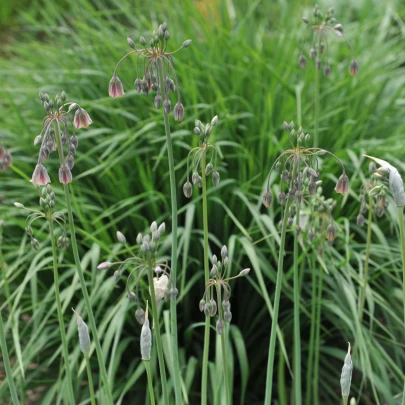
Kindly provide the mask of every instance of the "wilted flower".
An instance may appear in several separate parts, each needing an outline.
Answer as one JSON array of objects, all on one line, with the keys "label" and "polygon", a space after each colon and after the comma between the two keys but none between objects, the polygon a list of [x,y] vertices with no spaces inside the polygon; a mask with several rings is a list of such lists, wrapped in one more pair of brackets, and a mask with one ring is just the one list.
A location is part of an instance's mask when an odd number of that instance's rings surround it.
[{"label": "wilted flower", "polygon": [[109,86],[109,96],[113,97],[114,98],[120,97],[124,95],[124,89],[122,83],[116,74],[114,72],[114,74],[110,81]]},{"label": "wilted flower", "polygon": [[36,186],[40,186],[40,185],[44,186],[51,182],[50,178],[47,172],[45,167],[40,163],[39,162],[36,166],[32,176],[31,182]]},{"label": "wilted flower", "polygon": [[88,113],[82,108],[78,107],[78,108],[75,113],[74,120],[73,122],[75,127],[78,129],[82,128],[86,128],[93,123]]}]

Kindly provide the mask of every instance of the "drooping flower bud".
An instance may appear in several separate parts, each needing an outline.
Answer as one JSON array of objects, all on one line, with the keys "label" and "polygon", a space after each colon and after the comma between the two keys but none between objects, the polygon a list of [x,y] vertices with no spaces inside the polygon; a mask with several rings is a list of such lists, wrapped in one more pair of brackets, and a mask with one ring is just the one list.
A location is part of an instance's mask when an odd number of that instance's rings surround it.
[{"label": "drooping flower bud", "polygon": [[267,208],[269,208],[271,205],[273,201],[273,196],[270,190],[266,190],[263,195],[262,201],[264,206]]},{"label": "drooping flower bud", "polygon": [[220,180],[220,176],[218,171],[214,171],[212,174],[212,181],[214,186],[217,186],[219,184]]},{"label": "drooping flower bud", "polygon": [[116,234],[118,242],[123,243],[123,244],[126,243],[126,239],[123,233],[119,231],[118,230]]},{"label": "drooping flower bud", "polygon": [[218,319],[217,323],[216,324],[216,328],[217,332],[219,335],[223,333],[224,329],[225,326],[223,321],[222,319]]},{"label": "drooping flower bud", "polygon": [[349,185],[349,181],[348,177],[344,172],[339,178],[337,184],[335,188],[335,190],[337,193],[341,193],[343,195],[347,193],[348,191]]},{"label": "drooping flower bud", "polygon": [[175,105],[174,110],[174,119],[179,122],[183,120],[184,116],[184,108],[181,102],[180,101]]},{"label": "drooping flower bud", "polygon": [[336,228],[334,224],[332,223],[330,223],[327,228],[326,233],[326,238],[328,242],[332,242],[335,240],[336,236]]},{"label": "drooping flower bud", "polygon": [[86,128],[93,123],[89,115],[85,110],[80,107],[76,110],[73,123],[76,128],[78,129],[82,128]]},{"label": "drooping flower bud", "polygon": [[64,165],[63,163],[59,170],[59,182],[66,185],[67,184],[71,182],[72,182],[72,174],[67,164],[65,163]]},{"label": "drooping flower bud", "polygon": [[354,59],[353,59],[350,65],[350,69],[349,71],[352,76],[353,76],[357,75],[359,68],[357,61]]},{"label": "drooping flower bud", "polygon": [[140,307],[139,306],[135,312],[135,314],[136,320],[137,320],[139,324],[143,325],[145,321],[145,311]]},{"label": "drooping flower bud", "polygon": [[114,72],[114,74],[110,81],[109,86],[109,96],[113,97],[114,98],[120,97],[124,95],[124,89],[122,83],[116,74]]},{"label": "drooping flower bud", "polygon": [[52,181],[50,179],[45,167],[40,163],[38,164],[37,164],[33,173],[31,181],[36,187],[41,185],[44,186]]},{"label": "drooping flower bud", "polygon": [[190,198],[192,195],[192,184],[188,181],[184,184],[183,188],[183,192],[185,196],[185,197]]}]

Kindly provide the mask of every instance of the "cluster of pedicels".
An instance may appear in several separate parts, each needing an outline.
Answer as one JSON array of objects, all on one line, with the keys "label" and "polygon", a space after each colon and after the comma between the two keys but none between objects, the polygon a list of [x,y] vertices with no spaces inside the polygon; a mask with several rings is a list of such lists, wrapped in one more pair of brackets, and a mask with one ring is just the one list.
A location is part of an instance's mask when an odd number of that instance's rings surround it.
[{"label": "cluster of pedicels", "polygon": [[[365,223],[364,213],[365,215],[372,205],[377,218],[381,218],[384,214],[388,206],[388,200],[386,194],[384,185],[378,180],[381,175],[381,172],[385,173],[384,168],[377,169],[375,162],[371,161],[369,164],[369,171],[370,177],[362,185],[360,191],[360,210],[356,220],[358,226],[363,227]],[[369,205],[367,205],[367,197],[369,201]]]},{"label": "cluster of pedicels", "polygon": [[33,236],[32,224],[37,220],[40,219],[48,221],[53,221],[59,225],[62,230],[62,234],[57,241],[57,246],[65,251],[69,246],[69,238],[67,237],[66,226],[66,221],[62,212],[54,211],[55,204],[55,194],[50,184],[48,184],[42,189],[39,203],[42,210],[36,210],[27,208],[23,204],[16,202],[13,204],[18,208],[24,209],[27,211],[32,212],[27,216],[25,230],[31,241],[31,245],[33,249],[38,250],[40,249],[39,241]]},{"label": "cluster of pedicels", "polygon": [[221,250],[221,260],[218,260],[216,255],[212,255],[212,267],[210,273],[211,278],[209,279],[203,296],[199,304],[199,309],[207,316],[214,317],[218,313],[218,319],[216,325],[217,334],[222,334],[225,326],[224,321],[230,323],[232,318],[231,307],[230,303],[231,289],[229,281],[237,278],[246,276],[250,272],[249,268],[242,270],[237,276],[226,278],[226,275],[228,271],[229,261],[227,247],[224,245]]},{"label": "cluster of pedicels", "polygon": [[0,143],[0,172],[5,172],[12,163],[12,160],[10,152],[3,146]]},{"label": "cluster of pedicels", "polygon": [[[192,195],[192,184],[202,188],[202,178],[199,172],[200,164],[203,156],[207,156],[207,153],[210,152],[209,162],[205,167],[205,175],[207,176],[212,175],[212,181],[214,186],[218,185],[220,180],[220,176],[216,168],[217,148],[208,142],[208,138],[211,133],[213,128],[218,125],[218,116],[215,116],[210,123],[204,124],[199,120],[195,121],[194,133],[199,137],[199,146],[191,150],[188,155],[187,162],[187,180],[183,187],[184,195],[189,199]],[[189,175],[192,170],[191,183]],[[190,160],[192,157],[192,163],[190,166]]]},{"label": "cluster of pedicels", "polygon": [[[342,25],[338,22],[334,16],[334,8],[329,8],[328,12],[325,14],[320,10],[318,5],[315,5],[313,12],[313,19],[310,20],[306,17],[302,17],[303,22],[312,30],[312,41],[309,53],[310,59],[315,60],[317,69],[320,70],[322,66],[322,59],[324,54],[323,73],[327,77],[331,74],[331,69],[328,60],[328,33],[333,33],[340,38],[344,38],[352,54],[352,59],[349,70],[351,75],[355,75],[358,73],[359,67],[357,62],[353,54],[353,50],[350,44],[344,36]],[[305,68],[306,64],[306,58],[303,51],[302,51],[299,57],[298,61],[301,68]]]},{"label": "cluster of pedicels", "polygon": [[[110,81],[109,86],[109,96],[116,98],[124,95],[124,90],[123,85],[116,73],[117,69],[124,59],[131,55],[136,55],[136,78],[134,82],[135,89],[139,93],[148,94],[151,90],[157,93],[154,99],[154,103],[157,109],[163,105],[165,114],[169,114],[171,110],[171,102],[169,96],[170,92],[177,93],[177,102],[174,108],[174,117],[176,121],[181,121],[184,116],[184,108],[180,98],[180,93],[176,73],[173,66],[173,55],[181,49],[189,47],[192,41],[188,40],[184,41],[181,47],[175,51],[171,52],[167,52],[167,47],[170,36],[166,21],[157,28],[159,29],[154,30],[148,45],[146,40],[142,35],[140,38],[140,47],[137,47],[135,43],[131,38],[127,38],[128,45],[133,49],[120,60],[115,67],[113,76]],[[139,66],[141,60],[144,66]]]},{"label": "cluster of pedicels", "polygon": [[[86,128],[93,122],[88,113],[76,103],[72,102],[66,103],[66,94],[63,90],[62,93],[56,95],[54,99],[51,99],[48,94],[40,93],[40,99],[47,114],[44,118],[41,133],[34,139],[34,145],[40,144],[40,148],[38,162],[33,173],[31,181],[35,186],[45,185],[51,182],[50,178],[43,163],[47,160],[52,152],[57,150],[59,155],[60,164],[59,173],[59,179],[60,183],[67,184],[72,181],[72,175],[71,170],[74,165],[74,160],[78,143],[78,138],[75,133],[75,129]],[[69,124],[73,124],[73,130],[69,133]],[[67,150],[65,155],[64,146]]]},{"label": "cluster of pedicels", "polygon": [[[130,301],[136,302],[137,308],[135,315],[139,323],[143,325],[145,318],[145,312],[141,307],[139,288],[142,276],[147,275],[149,269],[153,269],[154,274],[153,281],[154,292],[157,305],[163,300],[176,299],[178,292],[177,288],[170,288],[170,269],[167,260],[158,258],[158,248],[161,237],[165,232],[165,223],[160,224],[159,227],[155,221],[150,225],[150,232],[143,235],[139,233],[136,239],[138,251],[135,255],[128,245],[125,237],[121,232],[117,232],[117,237],[118,241],[126,246],[128,251],[133,255],[123,261],[113,262],[103,262],[97,268],[100,270],[105,270],[117,265],[120,266],[115,271],[113,276],[115,281],[119,280],[123,271],[129,266],[131,270],[126,283],[127,296]],[[133,279],[135,279],[135,293],[131,288]]]},{"label": "cluster of pedicels", "polygon": [[[320,168],[320,157],[326,154],[335,158],[342,168],[343,173],[339,178],[334,191],[343,195],[348,192],[349,180],[342,162],[332,153],[324,149],[309,146],[311,138],[309,134],[305,134],[301,126],[296,131],[294,121],[288,123],[284,121],[284,130],[288,132],[291,145],[291,148],[284,151],[275,161],[271,167],[267,182],[267,186],[263,196],[263,203],[266,208],[270,207],[273,201],[273,194],[270,189],[270,182],[273,171],[280,173],[280,181],[278,199],[281,206],[287,204],[288,210],[286,214],[288,217],[287,224],[291,226],[296,223],[295,230],[298,235],[301,231],[301,227],[294,219],[296,216],[301,214],[301,205],[305,203],[306,206],[310,207],[311,212],[310,219],[315,218],[315,212],[327,212],[329,221],[326,230],[326,238],[329,243],[332,243],[336,237],[336,229],[331,212],[334,203],[329,200],[325,201],[320,194],[320,187],[323,181],[319,180]],[[316,234],[312,223],[308,232],[308,236],[311,242],[314,240]]]}]

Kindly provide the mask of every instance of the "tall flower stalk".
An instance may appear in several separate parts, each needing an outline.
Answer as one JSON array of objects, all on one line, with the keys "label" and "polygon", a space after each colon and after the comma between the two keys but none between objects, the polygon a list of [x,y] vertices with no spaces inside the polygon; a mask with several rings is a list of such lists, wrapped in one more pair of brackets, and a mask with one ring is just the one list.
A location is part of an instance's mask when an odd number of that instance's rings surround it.
[{"label": "tall flower stalk", "polygon": [[335,188],[336,192],[343,194],[348,191],[348,178],[342,163],[331,153],[323,149],[309,146],[310,140],[310,134],[304,134],[302,127],[294,130],[294,121],[289,124],[285,122],[284,129],[289,132],[291,147],[280,155],[273,164],[268,177],[267,187],[263,195],[263,204],[269,208],[273,201],[273,195],[270,189],[271,173],[275,170],[281,173],[281,183],[286,183],[288,188],[286,193],[281,184],[278,199],[280,204],[285,206],[284,215],[281,223],[281,235],[273,313],[273,318],[270,336],[266,383],[265,404],[270,405],[272,398],[272,394],[277,325],[281,294],[286,235],[288,227],[294,226],[294,355],[294,396],[296,404],[300,404],[302,400],[301,395],[301,357],[299,292],[298,255],[298,237],[302,231],[300,221],[301,203],[310,206],[311,214],[307,231],[308,240],[312,243],[315,237],[315,227],[317,223],[315,212],[325,212],[329,222],[326,230],[321,228],[328,242],[332,243],[336,236],[336,228],[331,213],[331,203],[325,202],[319,193],[318,187],[322,183],[319,179],[319,168],[318,157],[327,154],[335,158],[342,167],[343,174],[341,175]]},{"label": "tall flower stalk", "polygon": [[[215,169],[217,150],[208,140],[213,128],[218,124],[218,118],[216,115],[209,124],[203,124],[199,119],[195,123],[194,134],[199,137],[199,146],[192,149],[189,153],[187,161],[187,180],[183,187],[184,194],[189,199],[192,195],[192,183],[197,186],[202,188],[203,213],[204,265],[204,274],[205,284],[206,286],[210,278],[209,259],[209,246],[208,237],[209,233],[208,224],[207,180],[207,176],[212,175],[212,179],[214,186],[218,185],[220,178],[219,174]],[[201,405],[207,405],[208,380],[208,370],[211,320],[207,316],[205,320],[204,337],[201,388]],[[210,160],[207,165],[207,153],[210,152]],[[189,175],[192,170],[191,184]],[[201,175],[198,173],[201,169]],[[192,160],[191,166],[190,159]]]},{"label": "tall flower stalk", "polygon": [[[331,68],[329,64],[328,33],[334,33],[338,38],[344,38],[352,54],[352,60],[349,71],[351,75],[356,75],[358,71],[358,64],[354,56],[353,50],[350,44],[344,36],[342,25],[338,22],[334,16],[334,7],[329,8],[327,13],[323,13],[317,4],[313,10],[313,15],[311,20],[306,17],[302,18],[303,22],[311,29],[312,37],[311,47],[309,53],[309,58],[315,60],[316,69],[315,76],[314,117],[314,147],[319,147],[319,128],[320,106],[320,83],[321,69],[323,66],[323,72],[325,77],[329,77],[331,73]],[[305,68],[306,64],[306,59],[303,49],[299,56],[298,61],[301,68]]]},{"label": "tall flower stalk", "polygon": [[[139,285],[142,277],[146,274],[148,280],[150,299],[152,310],[154,337],[157,349],[157,353],[159,362],[160,378],[162,387],[163,401],[165,405],[170,405],[166,371],[160,327],[158,306],[162,300],[176,300],[178,293],[170,281],[171,277],[171,270],[166,259],[158,259],[158,249],[160,240],[165,231],[165,224],[163,223],[158,227],[156,222],[152,222],[150,229],[150,233],[143,235],[139,233],[136,239],[139,250],[139,254],[134,254],[128,245],[127,250],[131,252],[131,256],[123,261],[115,262],[107,262],[101,263],[97,268],[101,270],[119,265],[118,269],[114,272],[114,278],[118,281],[124,269],[130,266],[131,270],[126,283],[127,294],[130,301],[136,302],[137,308],[135,313],[137,321],[142,324],[141,343],[141,352],[143,361],[150,360],[151,338],[148,331],[149,325],[149,321],[145,312],[141,306],[141,294]],[[122,243],[126,243],[126,238],[121,232],[117,232],[118,240]],[[132,280],[136,277],[135,293],[131,290]],[[147,373],[150,373],[150,369],[145,365]],[[148,375],[148,381],[152,379]]]},{"label": "tall flower stalk", "polygon": [[[72,405],[76,403],[73,389],[72,376],[70,365],[67,341],[60,294],[58,261],[57,246],[65,250],[69,247],[69,240],[66,233],[66,223],[64,215],[60,212],[54,212],[55,203],[55,195],[50,184],[48,184],[41,190],[40,205],[43,211],[28,209],[19,203],[15,203],[16,207],[24,209],[31,212],[28,216],[26,222],[26,232],[31,241],[31,246],[36,250],[40,250],[40,245],[38,240],[34,238],[33,234],[32,225],[36,220],[41,219],[47,221],[52,248],[54,284],[58,320],[62,345],[62,351],[65,365],[65,369],[67,381],[68,401]],[[62,228],[62,234],[56,242],[54,228],[54,222]]]},{"label": "tall flower stalk", "polygon": [[[170,36],[167,23],[165,22],[154,30],[148,46],[145,37],[140,37],[140,48],[135,43],[131,38],[127,38],[128,44],[133,50],[123,56],[114,69],[114,73],[109,85],[109,95],[114,98],[124,96],[124,88],[116,73],[119,66],[128,56],[136,55],[136,78],[134,84],[137,92],[147,94],[151,91],[156,91],[154,102],[157,109],[163,107],[163,111],[169,169],[172,222],[171,287],[176,290],[177,280],[177,227],[178,223],[177,214],[177,191],[172,140],[170,129],[169,114],[171,110],[170,92],[175,92],[177,96],[177,102],[173,110],[175,121],[181,121],[184,116],[184,109],[181,99],[177,76],[173,64],[173,55],[182,48],[186,48],[191,44],[191,40],[186,40],[179,49],[173,52],[168,52],[167,47]],[[173,365],[173,375],[175,396],[177,405],[182,404],[181,383],[181,377],[178,353],[177,308],[177,303],[174,299],[170,304],[170,335],[171,353]],[[139,60],[143,61],[143,68],[139,68]]]},{"label": "tall flower stalk", "polygon": [[[74,165],[75,156],[78,145],[78,138],[74,131],[75,129],[86,128],[93,122],[87,112],[76,103],[70,102],[66,104],[66,94],[64,91],[53,99],[51,99],[48,94],[40,93],[40,98],[43,106],[47,114],[44,119],[41,133],[34,139],[34,145],[40,144],[40,151],[37,164],[32,177],[31,182],[36,186],[44,186],[51,182],[50,176],[48,174],[43,162],[47,160],[53,151],[57,150],[60,164],[59,173],[59,182],[63,184],[69,224],[71,241],[75,265],[78,274],[82,292],[96,349],[100,372],[104,387],[106,397],[105,400],[108,405],[113,403],[111,390],[109,384],[103,354],[89,297],[79,255],[69,189],[69,185],[72,181],[72,169]],[[74,125],[72,134],[69,129],[70,122]]]}]

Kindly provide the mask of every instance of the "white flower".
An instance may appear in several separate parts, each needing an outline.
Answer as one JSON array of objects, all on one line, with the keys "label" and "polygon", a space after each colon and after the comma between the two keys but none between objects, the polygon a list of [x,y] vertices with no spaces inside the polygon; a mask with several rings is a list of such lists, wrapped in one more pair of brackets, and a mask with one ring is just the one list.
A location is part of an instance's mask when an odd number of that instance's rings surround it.
[{"label": "white flower", "polygon": [[161,278],[154,277],[153,280],[155,292],[156,300],[156,301],[158,305],[163,298],[164,298],[165,294],[165,292],[168,288],[169,282],[169,278],[165,274],[160,277]]}]

